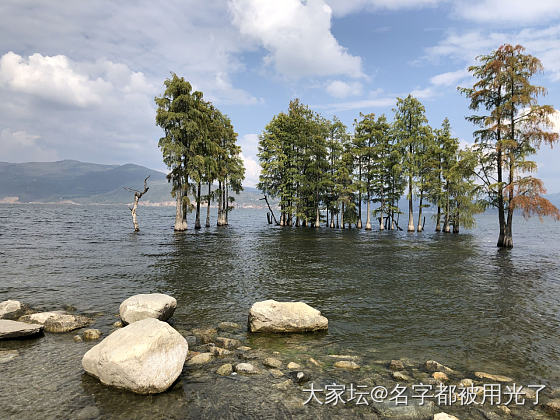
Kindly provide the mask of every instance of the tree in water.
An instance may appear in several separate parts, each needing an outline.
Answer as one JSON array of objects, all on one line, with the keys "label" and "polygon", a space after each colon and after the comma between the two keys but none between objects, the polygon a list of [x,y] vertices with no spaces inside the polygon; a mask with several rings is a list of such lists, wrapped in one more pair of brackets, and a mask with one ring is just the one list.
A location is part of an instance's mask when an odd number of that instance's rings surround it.
[{"label": "tree in water", "polygon": [[559,139],[559,134],[548,130],[551,126],[550,116],[555,112],[551,105],[538,105],[538,98],[546,93],[545,87],[532,85],[529,80],[543,69],[539,59],[524,52],[524,47],[505,44],[489,54],[477,57],[478,65],[470,66],[469,70],[477,80],[471,88],[459,88],[470,100],[469,107],[474,110],[485,109],[488,113],[484,115],[473,115],[466,118],[481,128],[475,132],[476,148],[479,154],[479,167],[478,176],[485,186],[488,197],[486,204],[498,208],[499,232],[497,247],[513,248],[513,215],[516,208],[521,209],[525,218],[535,214],[539,216],[551,216],[558,220],[560,216],[558,209],[542,196],[545,192],[542,181],[530,175],[538,170],[536,163],[527,159],[530,155],[535,153],[543,143],[553,146]]},{"label": "tree in water", "polygon": [[139,225],[137,219],[137,209],[139,201],[144,194],[146,194],[149,189],[147,182],[150,176],[148,175],[144,180],[144,187],[143,191],[136,190],[130,187],[123,187],[129,191],[134,192],[134,199],[133,206],[128,208],[131,212],[134,229],[135,233],[139,231]]}]

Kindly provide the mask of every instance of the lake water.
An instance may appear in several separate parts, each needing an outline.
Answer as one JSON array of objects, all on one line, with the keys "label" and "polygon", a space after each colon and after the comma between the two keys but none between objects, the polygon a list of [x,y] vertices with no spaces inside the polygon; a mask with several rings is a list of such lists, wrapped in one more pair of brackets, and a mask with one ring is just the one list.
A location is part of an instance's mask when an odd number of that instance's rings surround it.
[{"label": "lake water", "polygon": [[[366,361],[405,358],[422,361],[432,359],[466,372],[481,370],[511,376],[521,383],[541,383],[553,388],[560,385],[560,276],[559,253],[560,222],[515,219],[513,250],[497,250],[497,215],[481,214],[476,229],[457,235],[432,233],[433,225],[428,220],[425,233],[388,232],[274,227],[266,224],[266,210],[236,209],[230,215],[230,227],[191,230],[195,218],[190,214],[188,233],[173,233],[174,208],[141,207],[139,211],[140,233],[133,233],[129,210],[124,206],[0,205],[0,300],[18,299],[38,310],[57,310],[71,304],[78,313],[95,314],[95,325],[106,335],[112,331],[120,302],[136,293],[162,292],[174,296],[178,302],[172,325],[183,330],[230,321],[246,324],[248,310],[253,302],[266,299],[306,301],[329,319],[329,333],[306,336],[244,336],[249,346],[293,358],[312,356],[320,361],[333,353],[357,354]],[[49,334],[34,340],[0,342],[0,349],[19,349],[20,356],[0,366],[0,418],[75,418],[96,406],[93,412],[105,418],[202,418],[289,417],[295,413],[280,395],[269,401],[267,384],[256,379],[229,380],[206,373],[184,371],[173,390],[157,396],[139,396],[102,386],[81,370],[81,357],[94,343],[73,343],[72,334]],[[295,390],[290,396],[306,399]],[[304,413],[315,418],[318,414],[308,410]],[[323,410],[321,416],[333,414]]]}]

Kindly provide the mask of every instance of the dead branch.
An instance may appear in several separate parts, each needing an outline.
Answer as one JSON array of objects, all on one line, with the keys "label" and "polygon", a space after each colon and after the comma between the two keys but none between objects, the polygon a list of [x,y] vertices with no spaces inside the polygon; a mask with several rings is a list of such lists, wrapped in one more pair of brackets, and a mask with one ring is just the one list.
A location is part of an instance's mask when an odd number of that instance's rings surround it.
[{"label": "dead branch", "polygon": [[147,182],[148,178],[149,180],[150,174],[144,180],[144,189],[142,192],[137,190],[130,187],[123,187],[124,189],[129,191],[134,192],[134,202],[133,207],[129,207],[130,212],[131,211],[135,233],[139,231],[139,226],[137,221],[137,217],[136,213],[138,205],[140,199],[149,189]]}]

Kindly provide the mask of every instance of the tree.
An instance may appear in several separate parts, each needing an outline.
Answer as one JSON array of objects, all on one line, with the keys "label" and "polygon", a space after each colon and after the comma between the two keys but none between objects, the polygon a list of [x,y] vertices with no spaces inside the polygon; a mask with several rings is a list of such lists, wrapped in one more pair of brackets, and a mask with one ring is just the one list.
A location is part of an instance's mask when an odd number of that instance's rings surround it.
[{"label": "tree", "polygon": [[558,133],[548,131],[551,126],[549,118],[554,111],[552,106],[538,104],[538,98],[546,93],[546,88],[530,84],[530,79],[543,69],[540,59],[524,53],[525,49],[521,45],[513,46],[505,44],[489,54],[477,57],[478,65],[470,66],[469,70],[477,80],[471,88],[458,88],[470,101],[469,107],[476,111],[484,108],[489,114],[468,116],[467,119],[480,127],[475,133],[476,149],[479,154],[479,167],[478,176],[485,186],[488,197],[486,204],[497,207],[500,232],[497,247],[513,248],[512,225],[515,208],[521,209],[525,218],[535,214],[540,217],[548,215],[560,219],[560,211],[541,195],[545,192],[542,181],[530,175],[537,170],[536,163],[527,159],[530,155],[535,153],[543,143],[553,146],[558,140]]},{"label": "tree", "polygon": [[397,98],[397,106],[393,111],[395,112],[394,123],[394,133],[399,146],[403,154],[402,169],[404,174],[408,179],[408,190],[409,212],[408,231],[415,232],[413,213],[413,189],[415,180],[419,173],[419,162],[418,153],[424,149],[425,140],[428,135],[427,120],[425,116],[425,109],[418,99],[408,95],[405,99]]},{"label": "tree", "polygon": [[144,187],[143,191],[136,190],[130,187],[124,187],[126,190],[134,192],[134,198],[133,207],[128,208],[131,212],[134,229],[135,233],[139,231],[139,227],[137,219],[137,209],[139,201],[144,194],[146,194],[149,189],[147,182],[150,176],[148,175],[144,180]]}]

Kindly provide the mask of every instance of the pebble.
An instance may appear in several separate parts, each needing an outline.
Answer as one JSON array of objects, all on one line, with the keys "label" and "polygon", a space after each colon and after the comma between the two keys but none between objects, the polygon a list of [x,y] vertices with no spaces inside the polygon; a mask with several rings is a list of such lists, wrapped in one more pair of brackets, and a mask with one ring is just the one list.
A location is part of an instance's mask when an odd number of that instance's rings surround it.
[{"label": "pebble", "polygon": [[404,363],[400,360],[391,360],[391,362],[389,364],[389,368],[392,370],[404,370],[405,368]]},{"label": "pebble", "polygon": [[235,370],[237,373],[244,374],[256,374],[260,373],[259,370],[249,363],[240,363],[235,366]]},{"label": "pebble", "polygon": [[79,342],[83,342],[83,340],[81,336],[79,335],[74,335],[73,337],[73,341],[79,343]]},{"label": "pebble", "polygon": [[510,378],[502,375],[488,374],[490,373],[483,372],[477,371],[479,372],[474,372],[474,374],[477,378],[482,379],[499,382],[511,382],[514,380]]},{"label": "pebble", "polygon": [[227,363],[219,367],[216,371],[217,374],[223,376],[229,376],[233,371],[233,367],[231,364]]},{"label": "pebble", "polygon": [[96,329],[85,329],[83,333],[83,338],[86,340],[96,340],[100,338],[102,334],[100,330]]},{"label": "pebble", "polygon": [[239,324],[232,322],[220,322],[218,325],[218,330],[223,331],[229,331],[231,332],[239,330],[241,328]]},{"label": "pebble", "polygon": [[278,369],[270,369],[269,372],[273,377],[278,378],[284,376],[284,373]]},{"label": "pebble", "polygon": [[400,371],[393,371],[391,375],[395,380],[400,381],[408,382],[412,381],[412,378],[409,376]]},{"label": "pebble", "polygon": [[186,364],[190,366],[191,365],[199,365],[209,363],[213,358],[213,354],[208,352],[209,353],[200,353],[195,355],[189,359],[187,360]]},{"label": "pebble", "polygon": [[240,340],[230,338],[222,337],[216,337],[214,341],[222,347],[226,349],[231,349],[239,347],[241,344]]},{"label": "pebble", "polygon": [[297,363],[293,362],[289,362],[287,366],[288,369],[295,370],[299,369],[302,367]]},{"label": "pebble", "polygon": [[343,369],[352,370],[360,369],[360,365],[359,365],[353,361],[343,360],[334,363],[334,367],[337,368]]},{"label": "pebble", "polygon": [[263,364],[264,366],[277,369],[281,367],[282,366],[282,362],[281,361],[277,359],[272,357],[267,357],[269,358],[264,359]]},{"label": "pebble", "polygon": [[447,382],[449,379],[447,375],[443,372],[439,372],[438,370],[438,372],[434,372],[432,375],[433,378],[439,382]]}]

